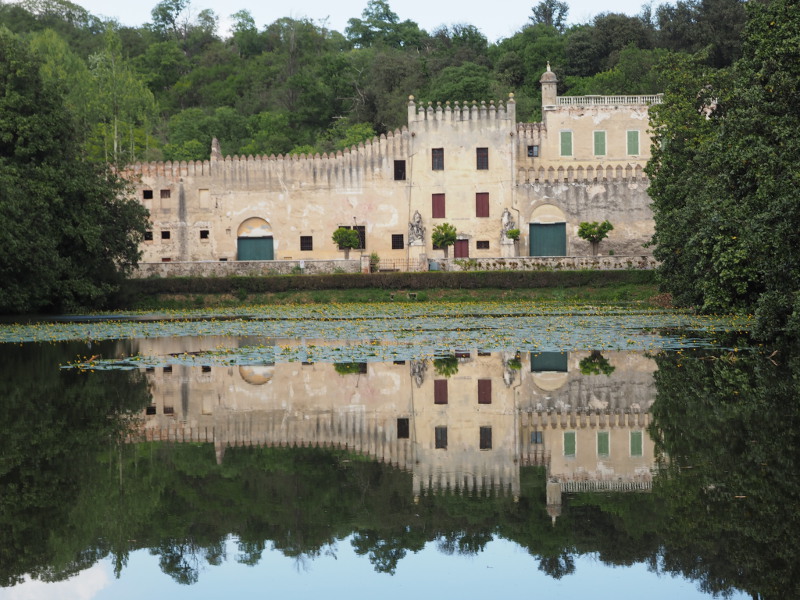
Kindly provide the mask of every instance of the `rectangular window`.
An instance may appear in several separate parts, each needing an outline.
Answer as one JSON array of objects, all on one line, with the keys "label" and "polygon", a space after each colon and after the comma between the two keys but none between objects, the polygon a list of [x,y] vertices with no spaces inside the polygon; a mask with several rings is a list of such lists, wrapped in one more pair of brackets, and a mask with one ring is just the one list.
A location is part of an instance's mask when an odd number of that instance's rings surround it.
[{"label": "rectangular window", "polygon": [[597,452],[598,456],[603,457],[608,457],[610,453],[609,432],[607,431],[598,431],[597,434]]},{"label": "rectangular window", "polygon": [[171,258],[167,257],[162,257],[161,262],[165,263],[167,262],[171,262]]},{"label": "rectangular window", "polygon": [[200,230],[199,235],[200,235],[200,239],[209,239],[209,230]]},{"label": "rectangular window", "polygon": [[533,444],[543,444],[543,432],[539,431],[533,431],[530,435],[530,443]]},{"label": "rectangular window", "polygon": [[397,418],[397,439],[407,439],[410,437],[410,433],[409,418]]},{"label": "rectangular window", "polygon": [[434,148],[431,153],[432,159],[432,170],[444,170],[444,148]]},{"label": "rectangular window", "polygon": [[300,236],[300,251],[313,251],[313,236]]},{"label": "rectangular window", "polygon": [[448,383],[446,379],[439,379],[434,381],[434,404],[448,404]]},{"label": "rectangular window", "polygon": [[476,148],[476,166],[478,170],[489,170],[489,157],[488,148]]},{"label": "rectangular window", "polygon": [[169,199],[171,196],[171,190],[167,189],[164,189],[160,190],[160,198],[163,199]]},{"label": "rectangular window", "polygon": [[480,439],[479,446],[481,450],[487,450],[492,449],[492,426],[481,426],[480,429]]},{"label": "rectangular window", "polygon": [[478,404],[492,404],[492,383],[491,379],[479,379],[477,383],[478,385]]},{"label": "rectangular window", "polygon": [[639,155],[639,130],[632,130],[627,132],[627,154],[632,156]]},{"label": "rectangular window", "polygon": [[560,131],[560,155],[563,157],[572,156],[573,152],[572,144],[573,142],[572,135],[572,131]]},{"label": "rectangular window", "polygon": [[432,218],[445,218],[446,214],[445,207],[445,194],[441,193],[442,194],[432,194]]},{"label": "rectangular window", "polygon": [[476,241],[476,248],[479,249],[488,249],[490,248],[490,244],[488,240],[480,240]]},{"label": "rectangular window", "polygon": [[145,231],[144,236],[144,240],[147,241],[152,241],[153,239],[153,232],[151,231]]},{"label": "rectangular window", "polygon": [[576,434],[573,430],[569,432],[564,432],[563,436],[564,452],[564,457],[575,457],[576,453]]},{"label": "rectangular window", "polygon": [[489,193],[476,193],[476,217],[489,217]]},{"label": "rectangular window", "polygon": [[144,200],[154,199],[153,198],[153,191],[151,190],[142,190],[142,196]]},{"label": "rectangular window", "polygon": [[447,449],[447,426],[436,426],[435,429],[435,449]]},{"label": "rectangular window", "polygon": [[169,230],[162,230],[161,233],[161,239],[164,240],[169,240],[171,236],[171,234]]},{"label": "rectangular window", "polygon": [[606,131],[593,131],[594,141],[594,156],[606,156]]},{"label": "rectangular window", "polygon": [[643,438],[642,431],[631,431],[630,434],[630,453],[632,457],[641,457],[643,454]]},{"label": "rectangular window", "polygon": [[146,415],[155,415],[156,413],[156,408],[158,408],[154,405],[150,405],[146,407]]},{"label": "rectangular window", "polygon": [[539,157],[539,146],[537,145],[529,145],[527,148],[527,156],[532,158],[537,157]]},{"label": "rectangular window", "polygon": [[404,234],[392,234],[392,249],[404,249]]},{"label": "rectangular window", "polygon": [[394,180],[401,181],[406,179],[406,160],[394,160]]}]

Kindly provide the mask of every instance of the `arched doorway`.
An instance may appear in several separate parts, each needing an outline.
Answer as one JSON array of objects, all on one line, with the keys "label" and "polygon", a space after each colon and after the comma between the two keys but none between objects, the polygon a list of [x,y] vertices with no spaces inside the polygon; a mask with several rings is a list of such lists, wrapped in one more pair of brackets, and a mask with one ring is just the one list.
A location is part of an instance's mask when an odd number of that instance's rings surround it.
[{"label": "arched doorway", "polygon": [[264,219],[254,217],[246,220],[240,225],[237,231],[237,260],[241,261],[252,260],[274,260],[274,244],[271,227]]},{"label": "arched doorway", "polygon": [[562,211],[554,205],[545,204],[536,208],[531,215],[531,222],[529,226],[529,242],[530,256],[567,256],[566,220]]}]

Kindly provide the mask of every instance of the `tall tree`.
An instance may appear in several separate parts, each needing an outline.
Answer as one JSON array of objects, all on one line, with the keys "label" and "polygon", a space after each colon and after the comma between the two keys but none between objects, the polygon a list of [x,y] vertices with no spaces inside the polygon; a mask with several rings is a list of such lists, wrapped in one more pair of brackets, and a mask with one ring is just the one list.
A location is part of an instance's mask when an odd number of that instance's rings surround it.
[{"label": "tall tree", "polygon": [[708,311],[733,310],[755,311],[757,336],[800,336],[800,174],[796,167],[800,152],[796,131],[800,128],[800,107],[794,99],[800,83],[800,15],[794,0],[774,0],[747,5],[750,17],[745,32],[743,55],[727,79],[705,73],[695,65],[674,60],[665,70],[668,86],[664,104],[653,109],[653,125],[656,133],[653,157],[647,169],[652,181],[650,193],[654,200],[656,257],[662,262],[660,272],[664,287],[684,303],[695,304]]},{"label": "tall tree", "polygon": [[0,281],[0,312],[19,312],[101,305],[116,288],[121,276],[131,271],[139,256],[138,247],[147,225],[147,212],[139,203],[125,197],[125,184],[108,166],[98,166],[87,161],[80,146],[81,136],[57,89],[42,79],[39,62],[33,57],[29,46],[4,29],[0,27]]},{"label": "tall tree", "polygon": [[532,8],[532,16],[529,18],[532,24],[542,24],[556,28],[560,32],[564,31],[569,10],[568,3],[558,0],[541,0],[537,5]]}]

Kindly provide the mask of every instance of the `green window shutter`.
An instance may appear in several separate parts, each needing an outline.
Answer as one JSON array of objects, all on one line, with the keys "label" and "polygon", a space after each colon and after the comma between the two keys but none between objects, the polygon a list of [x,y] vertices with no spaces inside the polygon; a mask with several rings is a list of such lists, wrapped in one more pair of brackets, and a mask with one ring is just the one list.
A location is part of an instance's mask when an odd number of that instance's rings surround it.
[{"label": "green window shutter", "polygon": [[641,457],[643,454],[643,448],[642,431],[632,431],[630,434],[630,452],[632,457]]},{"label": "green window shutter", "polygon": [[576,435],[574,431],[570,432],[564,432],[563,436],[564,444],[564,456],[569,457],[574,457],[576,453]]},{"label": "green window shutter", "polygon": [[597,156],[606,156],[606,131],[594,131],[594,154]]},{"label": "green window shutter", "polygon": [[561,131],[560,136],[561,156],[572,156],[572,131]]},{"label": "green window shutter", "polygon": [[602,456],[607,457],[610,453],[609,436],[609,432],[605,431],[597,432],[597,452],[598,456]]},{"label": "green window shutter", "polygon": [[634,130],[632,131],[627,131],[627,151],[628,155],[639,155],[639,130]]}]

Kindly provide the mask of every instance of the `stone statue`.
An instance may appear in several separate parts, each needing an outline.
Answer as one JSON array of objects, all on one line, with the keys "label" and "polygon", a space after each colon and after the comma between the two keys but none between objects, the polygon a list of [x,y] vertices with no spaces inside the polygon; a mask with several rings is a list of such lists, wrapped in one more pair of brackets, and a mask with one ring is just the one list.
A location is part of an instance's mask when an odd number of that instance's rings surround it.
[{"label": "stone statue", "polygon": [[501,219],[502,227],[501,236],[501,240],[507,240],[507,232],[512,229],[515,229],[515,223],[511,214],[508,208],[505,208],[502,215]]},{"label": "stone statue", "polygon": [[408,236],[408,245],[424,245],[425,228],[422,224],[422,218],[420,212],[416,210],[410,223],[409,221]]},{"label": "stone statue", "polygon": [[411,375],[418,388],[423,384],[425,376],[425,372],[427,368],[426,360],[420,360],[418,361],[412,360],[410,364],[411,370]]}]

